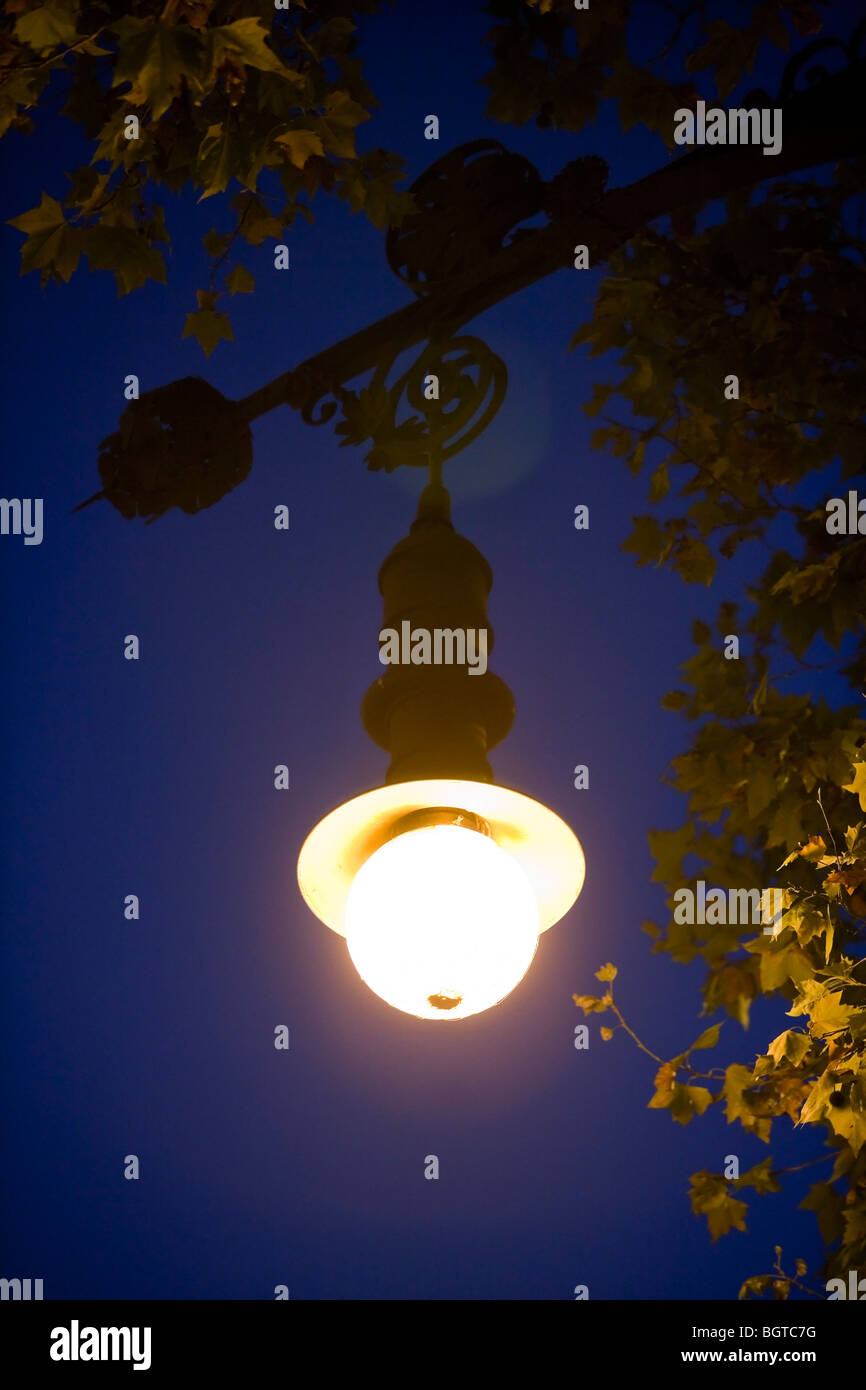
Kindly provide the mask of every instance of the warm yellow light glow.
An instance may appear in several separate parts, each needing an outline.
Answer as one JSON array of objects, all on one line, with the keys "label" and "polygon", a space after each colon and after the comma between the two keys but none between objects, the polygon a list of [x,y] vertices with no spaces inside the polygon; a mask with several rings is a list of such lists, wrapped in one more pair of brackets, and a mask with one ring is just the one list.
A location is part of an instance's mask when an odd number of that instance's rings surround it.
[{"label": "warm yellow light glow", "polygon": [[520,982],[535,953],[540,928],[537,900],[526,874],[513,856],[479,831],[448,824],[428,826],[400,833],[377,849],[356,872],[346,901],[345,926],[348,947],[356,969],[370,988],[392,1006],[423,1019],[463,1019],[496,1004]]},{"label": "warm yellow light glow", "polygon": [[539,936],[564,917],[582,889],[585,868],[582,847],[572,831],[553,811],[521,793],[491,783],[452,779],[428,779],[376,787],[331,810],[309,833],[298,856],[298,883],[309,908],[336,933],[347,937],[352,959],[368,985],[391,1005],[419,1017],[434,1019],[463,1018],[493,1006],[516,986],[532,961]]}]

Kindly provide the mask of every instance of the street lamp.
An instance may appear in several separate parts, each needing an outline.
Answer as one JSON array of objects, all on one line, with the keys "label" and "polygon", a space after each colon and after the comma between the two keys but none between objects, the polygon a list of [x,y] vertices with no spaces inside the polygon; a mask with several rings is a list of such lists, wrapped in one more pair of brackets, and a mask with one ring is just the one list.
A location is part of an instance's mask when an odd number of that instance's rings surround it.
[{"label": "street lamp", "polygon": [[[385,785],[352,799],[326,815],[307,837],[299,855],[298,882],[308,906],[325,924],[346,938],[350,956],[365,983],[390,1005],[420,1018],[441,1021],[465,1018],[497,1004],[521,981],[534,956],[540,934],[560,920],[577,898],[584,880],[584,854],[574,833],[554,812],[522,793],[495,784],[486,753],[507,734],[513,718],[513,701],[507,686],[489,670],[470,672],[464,665],[407,663],[391,665],[366,695],[361,713],[368,732],[392,757]],[[472,629],[488,632],[486,602],[493,577],[477,548],[453,530],[447,493],[434,469],[409,535],[395,546],[380,569],[379,584],[384,600],[384,629],[456,632]]]}]

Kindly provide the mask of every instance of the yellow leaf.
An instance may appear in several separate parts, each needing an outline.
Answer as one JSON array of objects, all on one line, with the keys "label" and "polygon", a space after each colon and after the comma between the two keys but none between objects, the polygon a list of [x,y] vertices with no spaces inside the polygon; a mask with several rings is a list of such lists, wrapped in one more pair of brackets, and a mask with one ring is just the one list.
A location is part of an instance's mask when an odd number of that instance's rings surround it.
[{"label": "yellow leaf", "polygon": [[717,1024],[705,1030],[693,1045],[690,1051],[712,1048],[717,1044],[719,1037],[721,1025]]},{"label": "yellow leaf", "polygon": [[858,1011],[856,1007],[841,1003],[842,996],[841,991],[826,993],[812,1004],[809,1010],[810,1017],[809,1028],[813,1036],[822,1037],[846,1029]]},{"label": "yellow leaf", "polygon": [[21,250],[21,275],[37,269],[43,271],[43,280],[53,272],[67,282],[76,268],[83,248],[83,231],[69,226],[59,202],[43,193],[40,205],[11,220],[9,224],[29,235]]},{"label": "yellow leaf", "polygon": [[221,339],[233,340],[231,324],[227,316],[212,309],[202,309],[197,312],[187,313],[183,337],[195,336],[208,358]]},{"label": "yellow leaf", "polygon": [[226,284],[231,294],[252,292],[255,286],[255,279],[248,269],[242,265],[236,265],[226,279]]},{"label": "yellow leaf", "polygon": [[66,47],[76,39],[76,19],[69,7],[56,4],[49,4],[30,10],[19,18],[15,24],[15,37],[38,53],[46,53],[57,47]]},{"label": "yellow leaf", "polygon": [[641,392],[645,391],[652,385],[654,378],[652,363],[648,358],[642,356],[638,358],[638,367],[630,384],[632,385],[635,392]]},{"label": "yellow leaf", "polygon": [[201,89],[201,62],[204,49],[201,36],[188,26],[170,26],[154,20],[127,16],[112,25],[120,44],[114,71],[113,87],[129,81],[133,86],[124,99],[132,105],[150,104],[153,119],[159,120],[185,84],[195,92]]},{"label": "yellow leaf", "polygon": [[851,783],[844,785],[842,789],[858,795],[861,809],[866,811],[866,762],[854,764],[854,778]]},{"label": "yellow leaf", "polygon": [[212,56],[211,69],[217,67],[228,58],[254,68],[276,74],[298,85],[305,83],[302,75],[287,67],[265,42],[270,32],[259,17],[254,16],[237,20],[227,25],[223,25],[208,31]]},{"label": "yellow leaf", "polygon": [[311,156],[323,156],[324,148],[320,136],[314,132],[308,130],[298,129],[287,131],[274,138],[274,142],[284,148],[292,164],[297,168],[302,169]]},{"label": "yellow leaf", "polygon": [[720,1203],[707,1211],[708,1228],[713,1241],[726,1234],[732,1229],[746,1232],[746,1226],[745,1217],[748,1209],[746,1203],[726,1195]]}]

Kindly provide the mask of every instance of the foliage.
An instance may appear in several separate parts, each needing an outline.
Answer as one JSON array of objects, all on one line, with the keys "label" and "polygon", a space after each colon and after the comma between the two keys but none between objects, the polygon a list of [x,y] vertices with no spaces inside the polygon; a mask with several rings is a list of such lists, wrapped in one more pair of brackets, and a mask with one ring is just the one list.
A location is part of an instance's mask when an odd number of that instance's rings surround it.
[{"label": "foliage", "polygon": [[[824,501],[861,471],[866,283],[863,241],[851,232],[851,201],[863,187],[863,166],[854,162],[836,167],[831,183],[777,183],[762,197],[729,202],[725,221],[705,227],[654,228],[613,258],[590,321],[574,338],[596,354],[614,348],[625,374],[615,390],[631,414],[600,427],[594,439],[640,473],[653,446],[662,452],[649,475],[650,514],[637,517],[625,546],[640,563],[673,568],[687,582],[711,583],[719,566],[749,540],[762,542],[770,556],[743,612],[732,602],[721,603],[714,627],[696,621],[682,685],[662,702],[696,726],[689,750],[673,760],[669,782],[688,799],[685,825],[650,835],[658,880],[672,892],[696,877],[722,888],[782,887],[785,913],[773,935],[735,925],[645,924],[656,946],[678,962],[705,961],[704,1013],[723,1010],[747,1027],[751,1002],[760,995],[780,994],[793,1022],[748,1065],[731,1063],[710,1102],[725,1104],[727,1118],[767,1143],[775,1120],[822,1128],[835,1160],[827,1179],[814,1185],[804,1205],[816,1211],[834,1275],[866,1262],[866,980],[863,949],[866,912],[866,733],[861,716],[866,656],[866,536],[828,534]],[[712,1237],[744,1226],[746,1207],[734,1194],[746,1181],[701,1172],[692,1176],[692,1209],[706,1215]],[[680,1123],[692,1118],[679,1058],[658,1072],[652,1105],[668,1108]],[[839,671],[858,696],[836,704],[785,688],[788,681],[811,684],[815,670]],[[722,382],[735,366],[742,385],[739,400],[724,400]],[[585,408],[595,416],[614,393],[605,385]],[[739,660],[725,659],[729,636],[740,638]],[[778,1278],[746,1293],[786,1287]],[[694,351],[694,323],[701,324],[700,353]]]},{"label": "foliage", "polygon": [[[615,100],[622,133],[641,123],[672,144],[671,112],[698,97],[692,76],[708,73],[720,99],[725,99],[744,74],[752,70],[763,42],[787,51],[793,36],[816,34],[822,25],[818,7],[800,0],[765,0],[740,6],[731,23],[731,7],[688,1],[677,6],[665,0],[608,0],[576,12],[573,0],[489,0],[485,11],[495,19],[487,37],[495,65],[482,81],[489,88],[488,117],[520,125],[532,119],[541,127],[581,131],[594,120],[603,101]],[[675,80],[668,75],[668,59],[687,49]],[[647,34],[652,35],[653,51],[644,58]]]},{"label": "foliage", "polygon": [[[614,965],[597,973],[609,985],[603,996],[575,995],[585,1013],[610,1013],[658,1066],[651,1104],[684,1125],[718,1103],[732,1122],[769,1144],[774,1122],[817,1127],[826,1137],[830,1170],[802,1204],[816,1213],[833,1275],[866,1263],[866,731],[862,722],[866,657],[866,536],[828,534],[824,501],[862,473],[862,432],[866,407],[866,244],[852,229],[862,217],[865,161],[850,160],[820,179],[782,180],[732,198],[710,218],[697,206],[645,230],[611,258],[592,313],[571,342],[597,357],[613,351],[624,374],[616,385],[596,384],[586,412],[601,419],[592,443],[648,477],[648,511],[635,519],[624,548],[642,565],[671,568],[687,583],[710,585],[741,546],[760,544],[770,555],[744,606],[722,601],[713,626],[697,621],[682,684],[662,702],[695,726],[689,749],[673,761],[668,780],[688,800],[684,825],[651,834],[656,880],[667,887],[668,925],[644,924],[656,946],[678,962],[705,961],[704,1014],[727,1013],[746,1028],[753,999],[772,994],[784,1001],[791,1023],[751,1062],[698,1073],[690,1054],[718,1042],[714,1024],[684,1053],[665,1062],[640,1043],[613,1002]],[[822,28],[818,7],[797,1],[722,8],[690,3],[639,7],[625,0],[579,12],[563,0],[491,0],[489,116],[582,131],[605,99],[615,99],[623,132],[640,122],[670,142],[671,112],[698,96],[691,79],[707,79],[722,102],[754,66],[763,41],[783,50]],[[673,918],[674,891],[697,878],[722,888],[782,888],[785,911],[773,934],[738,925],[681,924]],[[745,1190],[777,1192],[782,1174],[768,1157],[737,1179],[701,1171],[691,1177],[691,1207],[706,1217],[711,1237],[746,1228]],[[778,1246],[775,1273],[746,1280],[740,1296],[804,1292],[802,1260],[786,1275]],[[657,13],[658,51],[637,67],[632,26],[640,9]],[[835,703],[806,693],[817,671],[839,673]],[[739,377],[739,398],[725,399],[722,386],[730,372]],[[738,659],[730,658],[730,636],[740,639]]]},{"label": "foliage", "polygon": [[[240,261],[230,262],[244,242],[257,247],[268,237],[279,239],[299,214],[311,218],[310,202],[318,192],[335,193],[379,226],[399,222],[413,204],[396,186],[404,170],[400,158],[380,148],[358,153],[354,133],[377,105],[355,56],[357,20],[378,10],[380,0],[295,0],[288,10],[276,10],[271,0],[147,0],[130,4],[111,0],[6,0],[0,47],[0,135],[12,130],[28,134],[58,88],[64,99],[63,116],[80,125],[93,150],[91,160],[69,174],[70,188],[43,193],[40,205],[11,220],[24,233],[21,272],[39,271],[42,282],[69,280],[84,257],[91,268],[113,272],[122,295],[152,279],[165,284],[169,235],[156,190],[180,191],[190,183],[201,200],[231,191],[232,229],[210,231],[203,241],[210,263],[207,289],[200,290],[198,308],[186,316],[185,334],[195,336],[208,356],[219,340],[233,337],[229,317],[216,301],[253,288],[253,275]],[[130,115],[139,118],[137,138],[128,138]]]}]

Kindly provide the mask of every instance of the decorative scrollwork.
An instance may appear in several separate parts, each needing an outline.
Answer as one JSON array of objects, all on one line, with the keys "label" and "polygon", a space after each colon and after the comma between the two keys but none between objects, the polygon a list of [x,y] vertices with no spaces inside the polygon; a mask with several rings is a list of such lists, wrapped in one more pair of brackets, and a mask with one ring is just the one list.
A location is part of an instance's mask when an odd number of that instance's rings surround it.
[{"label": "decorative scrollwork", "polygon": [[510,232],[521,222],[542,210],[545,186],[533,165],[522,156],[509,151],[498,141],[482,139],[461,146],[434,162],[410,187],[418,210],[397,227],[389,228],[386,240],[386,255],[392,271],[417,294],[427,293],[441,283],[482,269],[488,259],[502,249]]},{"label": "decorative scrollwork", "polygon": [[308,364],[304,364],[292,373],[285,394],[285,400],[293,408],[298,410],[305,423],[315,426],[323,425],[332,419],[339,407],[339,400],[325,401],[327,395],[339,395],[332,383],[323,373],[314,371]]},{"label": "decorative scrollwork", "polygon": [[[800,90],[800,92],[827,78],[831,74],[823,63],[808,67],[818,55],[834,53],[839,57],[843,68],[862,60],[866,38],[866,18],[856,26],[848,40],[827,36],[815,39],[791,57],[785,65],[778,94],[774,99],[762,88],[753,89],[742,100],[742,105],[782,105]],[[805,77],[807,87],[796,87],[801,75]]]},{"label": "decorative scrollwork", "polygon": [[[336,427],[343,446],[373,441],[365,457],[369,469],[391,471],[401,465],[425,466],[433,456],[444,462],[463,449],[485,429],[502,405],[508,384],[505,363],[478,338],[463,335],[446,341],[438,339],[430,343],[408,370],[389,387],[386,382],[394,361],[378,366],[370,383],[356,393],[337,388],[344,418]],[[397,420],[404,405],[414,413]]]}]

